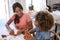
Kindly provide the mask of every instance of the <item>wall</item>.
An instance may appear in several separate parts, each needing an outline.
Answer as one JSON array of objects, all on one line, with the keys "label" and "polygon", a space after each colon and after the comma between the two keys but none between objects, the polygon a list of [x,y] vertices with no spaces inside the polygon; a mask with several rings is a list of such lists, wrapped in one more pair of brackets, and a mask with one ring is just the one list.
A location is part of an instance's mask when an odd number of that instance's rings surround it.
[{"label": "wall", "polygon": [[6,5],[8,6],[7,13],[8,11],[7,15],[9,18],[8,19],[13,15],[13,11],[12,6],[16,1],[17,0],[7,0],[7,4]]},{"label": "wall", "polygon": [[50,5],[52,5],[56,3],[60,3],[60,0],[47,0],[47,4]]},{"label": "wall", "polygon": [[22,4],[20,5],[22,5],[24,10],[23,10],[25,13],[26,9],[26,0],[15,0],[20,3]]},{"label": "wall", "polygon": [[[32,0],[33,3],[32,4],[34,6],[34,10],[37,11],[38,11],[42,10],[46,8],[46,0]],[[28,11],[28,7],[31,5],[31,0],[26,0],[26,7]]]}]

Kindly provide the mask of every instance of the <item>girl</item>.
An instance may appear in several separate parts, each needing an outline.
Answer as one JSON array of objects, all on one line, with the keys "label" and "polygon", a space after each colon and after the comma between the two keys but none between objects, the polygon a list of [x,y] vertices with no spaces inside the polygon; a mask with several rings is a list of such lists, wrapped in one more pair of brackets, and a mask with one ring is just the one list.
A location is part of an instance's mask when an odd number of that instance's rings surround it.
[{"label": "girl", "polygon": [[[36,27],[35,29],[32,29],[29,31],[31,33],[31,32],[36,32],[36,40],[49,40],[50,37],[50,32],[49,32],[49,29],[51,29],[52,26],[53,26],[54,22],[53,16],[46,11],[40,11],[40,12],[38,12],[38,14],[36,15],[36,17],[35,17],[35,23],[34,23]],[[25,38],[28,39],[28,35],[27,36],[25,31]],[[32,38],[30,38],[32,40]],[[33,40],[35,40],[34,38]],[[28,34],[28,33],[27,34]],[[30,36],[29,36],[30,37]]]},{"label": "girl", "polygon": [[9,30],[7,31],[12,31],[12,33],[10,32],[10,34],[14,34],[13,32],[14,32],[9,26],[14,20],[15,27],[18,31],[18,35],[20,31],[21,32],[22,32],[27,29],[31,29],[32,27],[32,23],[31,19],[29,15],[25,13],[23,13],[23,8],[21,4],[17,2],[15,3],[14,3],[12,7],[13,7],[13,11],[15,14],[10,18],[6,24],[6,28]]}]

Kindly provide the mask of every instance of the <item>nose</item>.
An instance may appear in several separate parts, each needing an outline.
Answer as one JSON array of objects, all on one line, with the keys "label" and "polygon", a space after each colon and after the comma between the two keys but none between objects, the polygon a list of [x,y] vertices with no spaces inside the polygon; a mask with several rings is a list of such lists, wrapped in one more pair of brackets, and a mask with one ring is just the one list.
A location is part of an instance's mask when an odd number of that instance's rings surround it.
[{"label": "nose", "polygon": [[18,13],[21,14],[20,10]]}]

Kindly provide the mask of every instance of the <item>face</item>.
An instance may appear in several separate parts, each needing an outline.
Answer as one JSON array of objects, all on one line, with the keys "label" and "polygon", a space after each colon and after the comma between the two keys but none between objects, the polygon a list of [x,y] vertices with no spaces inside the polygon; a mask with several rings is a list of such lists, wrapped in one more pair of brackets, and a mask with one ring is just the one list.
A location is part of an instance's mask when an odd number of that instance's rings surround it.
[{"label": "face", "polygon": [[23,14],[23,10],[18,7],[16,7],[15,12],[18,16],[22,16]]}]

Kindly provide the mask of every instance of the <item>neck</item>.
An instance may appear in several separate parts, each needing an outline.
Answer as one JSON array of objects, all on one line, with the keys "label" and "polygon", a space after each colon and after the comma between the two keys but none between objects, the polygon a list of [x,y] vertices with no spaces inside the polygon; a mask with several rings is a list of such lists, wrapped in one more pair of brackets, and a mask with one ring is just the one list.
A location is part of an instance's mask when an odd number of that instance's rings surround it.
[{"label": "neck", "polygon": [[39,32],[43,32],[44,31],[40,28],[39,27]]},{"label": "neck", "polygon": [[44,31],[40,29],[39,32],[43,32]]}]

